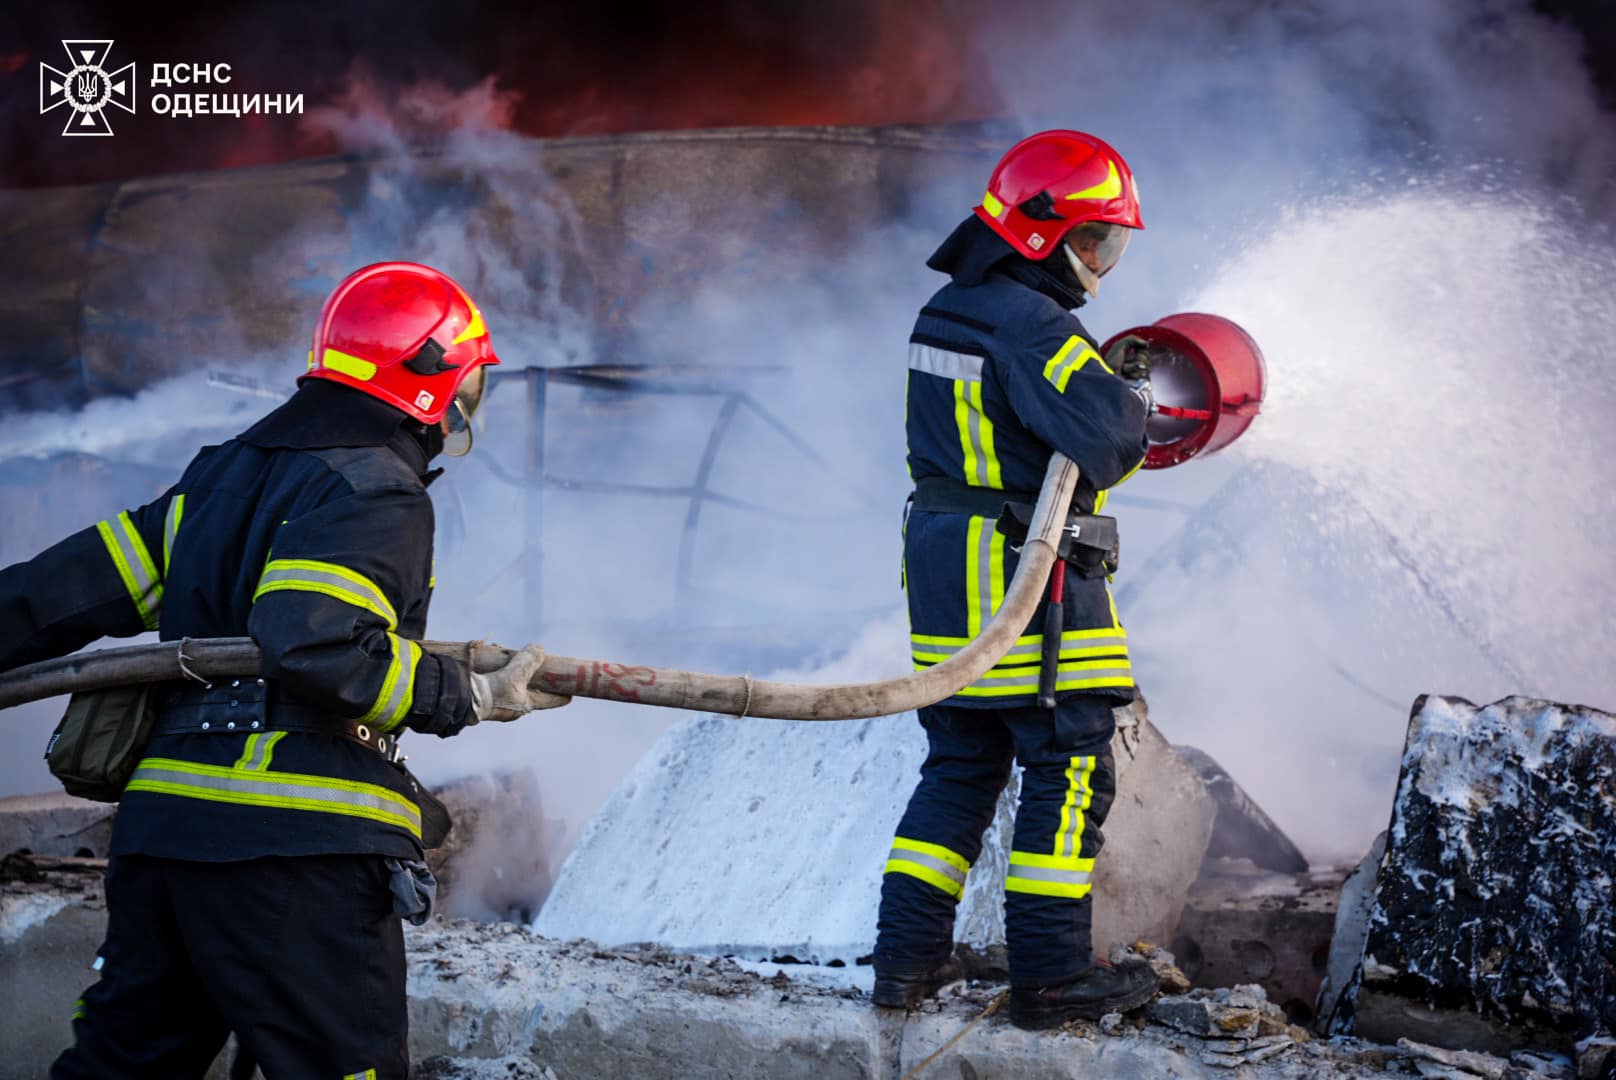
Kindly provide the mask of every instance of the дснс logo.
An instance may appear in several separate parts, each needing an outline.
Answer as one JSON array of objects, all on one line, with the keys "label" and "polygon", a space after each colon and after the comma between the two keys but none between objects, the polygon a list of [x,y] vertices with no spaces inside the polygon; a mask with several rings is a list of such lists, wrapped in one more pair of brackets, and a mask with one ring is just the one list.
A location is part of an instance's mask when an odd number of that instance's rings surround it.
[{"label": "\u0434\u0441\u043d\u0441 logo", "polygon": [[66,73],[42,62],[40,66],[40,110],[42,114],[67,104],[70,110],[62,135],[107,136],[114,134],[109,122],[101,111],[109,103],[133,114],[136,100],[135,64],[131,62],[109,74],[104,64],[114,42],[110,39],[62,40],[72,66]]}]

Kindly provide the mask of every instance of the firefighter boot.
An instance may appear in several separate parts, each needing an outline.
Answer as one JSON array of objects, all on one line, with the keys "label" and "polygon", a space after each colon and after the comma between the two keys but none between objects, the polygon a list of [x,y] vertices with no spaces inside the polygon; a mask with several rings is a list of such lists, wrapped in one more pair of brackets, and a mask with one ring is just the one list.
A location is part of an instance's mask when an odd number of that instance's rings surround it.
[{"label": "firefighter boot", "polygon": [[1151,1000],[1159,987],[1159,980],[1150,967],[1142,962],[1131,962],[1118,967],[1097,959],[1089,969],[1072,980],[1041,988],[1013,988],[1010,1000],[1010,1020],[1016,1026],[1027,1029],[1053,1028],[1071,1019],[1097,1019],[1110,1012],[1125,1012],[1139,1007]]},{"label": "firefighter boot", "polygon": [[946,960],[928,972],[910,975],[884,974],[877,972],[872,996],[874,1005],[891,1008],[913,1008],[946,984],[963,978],[963,966],[957,957],[952,954]]}]

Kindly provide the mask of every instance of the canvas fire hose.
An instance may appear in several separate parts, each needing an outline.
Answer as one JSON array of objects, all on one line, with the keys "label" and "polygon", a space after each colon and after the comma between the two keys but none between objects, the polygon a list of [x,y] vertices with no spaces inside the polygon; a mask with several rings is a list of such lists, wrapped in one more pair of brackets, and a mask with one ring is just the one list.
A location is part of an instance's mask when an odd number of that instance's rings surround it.
[{"label": "canvas fire hose", "polygon": [[[772,682],[744,676],[718,675],[547,654],[533,686],[552,693],[737,716],[811,721],[857,719],[902,713],[943,700],[980,678],[1006,654],[1033,617],[1056,557],[1056,544],[1078,481],[1078,466],[1056,453],[1049,463],[1019,563],[999,611],[981,635],[949,659],[923,671],[882,682],[822,685]],[[197,678],[209,680],[258,675],[260,653],[250,638],[194,639],[98,651],[32,664],[0,676],[0,709],[52,696],[113,686]],[[497,670],[512,651],[483,642],[421,642],[428,651],[466,659],[479,673]]]},{"label": "canvas fire hose", "polygon": [[[1059,539],[1078,479],[1078,466],[1059,453],[1052,455],[1017,568],[998,612],[982,634],[950,659],[914,674],[875,683],[820,685],[777,682],[547,654],[534,685],[551,693],[739,716],[800,720],[857,719],[901,713],[946,699],[977,680],[1001,660],[1029,624],[1046,589],[1053,593],[1049,626],[1058,642],[1062,575],[1052,575]],[[1258,344],[1236,323],[1216,315],[1183,312],[1117,334],[1102,346],[1102,353],[1124,334],[1142,337],[1150,347],[1153,386],[1159,407],[1146,424],[1146,469],[1168,468],[1224,448],[1245,432],[1261,408],[1266,388],[1266,365]],[[198,639],[98,651],[37,663],[0,676],[0,709],[67,693],[193,677],[208,680],[258,675],[259,652],[250,638]],[[464,659],[479,673],[497,670],[512,652],[486,642],[421,642],[427,650]],[[1055,665],[1045,656],[1041,692],[1046,706],[1053,705]]]}]

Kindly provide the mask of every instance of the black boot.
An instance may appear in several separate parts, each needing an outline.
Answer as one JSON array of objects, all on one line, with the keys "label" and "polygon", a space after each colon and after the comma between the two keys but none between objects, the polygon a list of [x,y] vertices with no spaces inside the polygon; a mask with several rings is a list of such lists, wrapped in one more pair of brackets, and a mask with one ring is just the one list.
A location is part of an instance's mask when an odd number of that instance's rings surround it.
[{"label": "black boot", "polygon": [[1111,1012],[1124,1012],[1140,1007],[1152,999],[1160,982],[1150,967],[1142,962],[1131,962],[1117,967],[1097,959],[1088,970],[1070,981],[1040,988],[1013,988],[1010,1000],[1010,1020],[1016,1026],[1027,1029],[1041,1029],[1054,1027],[1074,1018],[1097,1019]]},{"label": "black boot", "polygon": [[951,954],[945,961],[930,971],[922,974],[884,974],[877,969],[872,997],[875,1005],[892,1008],[912,1008],[946,984],[963,978],[963,967],[957,957]]}]

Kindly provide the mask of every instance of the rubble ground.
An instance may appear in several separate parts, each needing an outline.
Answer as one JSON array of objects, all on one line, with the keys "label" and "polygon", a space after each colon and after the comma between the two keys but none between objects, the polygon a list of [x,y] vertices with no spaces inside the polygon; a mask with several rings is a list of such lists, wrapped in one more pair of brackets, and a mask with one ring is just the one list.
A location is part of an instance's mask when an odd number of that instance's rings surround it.
[{"label": "rubble ground", "polygon": [[[1039,1033],[1018,1030],[1000,1013],[981,1017],[1006,988],[999,982],[961,980],[907,1015],[873,1008],[868,1001],[869,968],[757,963],[645,945],[605,948],[591,942],[546,940],[516,925],[437,921],[410,933],[412,1047],[429,1077],[730,1076],[874,1077],[898,1080],[942,1049],[922,1072],[948,1076],[1194,1077],[1235,1075],[1256,1078],[1449,1076],[1503,1078],[1573,1075],[1568,1061],[1539,1060],[1533,1068],[1477,1053],[1462,1061],[1418,1045],[1379,1046],[1344,1037],[1316,1039],[1289,1023],[1258,986],[1164,994],[1144,1010]],[[1171,968],[1171,955],[1145,946],[1142,950],[1159,970]],[[944,1045],[979,1018],[980,1022],[952,1045]]]}]

